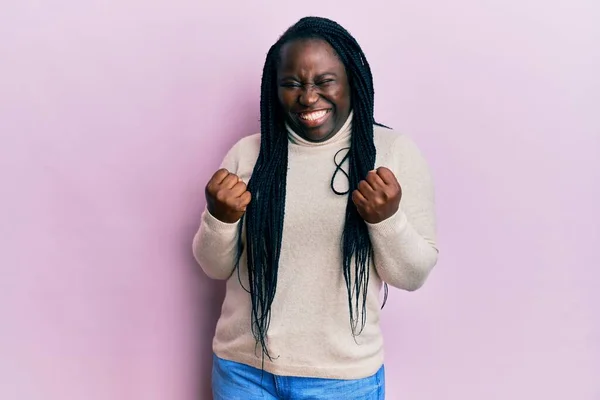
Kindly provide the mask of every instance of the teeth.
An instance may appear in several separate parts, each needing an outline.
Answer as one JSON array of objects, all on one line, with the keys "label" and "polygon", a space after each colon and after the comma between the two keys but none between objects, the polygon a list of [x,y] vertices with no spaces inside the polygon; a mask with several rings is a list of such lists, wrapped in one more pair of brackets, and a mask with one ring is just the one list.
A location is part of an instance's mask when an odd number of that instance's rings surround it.
[{"label": "teeth", "polygon": [[310,113],[300,114],[299,116],[300,118],[305,120],[312,121],[317,120],[323,117],[328,111],[326,110],[320,110],[322,111],[318,111]]}]

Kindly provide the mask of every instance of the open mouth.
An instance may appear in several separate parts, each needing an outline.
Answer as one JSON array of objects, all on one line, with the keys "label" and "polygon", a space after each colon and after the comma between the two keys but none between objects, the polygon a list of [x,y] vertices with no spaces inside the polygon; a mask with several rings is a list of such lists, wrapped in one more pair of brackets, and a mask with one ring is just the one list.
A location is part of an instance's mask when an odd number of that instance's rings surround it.
[{"label": "open mouth", "polygon": [[320,110],[309,112],[297,113],[298,118],[302,124],[310,127],[314,127],[319,125],[323,123],[329,115],[332,109],[327,109],[325,110]]}]

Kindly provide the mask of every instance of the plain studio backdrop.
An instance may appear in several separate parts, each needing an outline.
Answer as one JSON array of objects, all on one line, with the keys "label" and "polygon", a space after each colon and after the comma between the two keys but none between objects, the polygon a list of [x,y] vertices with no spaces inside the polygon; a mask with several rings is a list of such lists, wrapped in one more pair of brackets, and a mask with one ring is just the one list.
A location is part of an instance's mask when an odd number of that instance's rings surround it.
[{"label": "plain studio backdrop", "polygon": [[393,289],[383,315],[389,400],[600,399],[600,256],[600,191],[600,4],[595,0],[322,1],[286,2],[159,0],[52,1],[10,0],[0,6],[0,382],[0,398],[15,400],[210,400],[211,341],[223,294],[223,284],[206,279],[192,260],[191,241],[205,203],[204,186],[229,147],[241,137],[258,131],[260,78],[267,49],[287,27],[306,14],[332,17],[350,30],[362,46],[374,70],[377,120],[413,137],[429,161],[436,181],[440,261],[424,288],[412,294]]}]

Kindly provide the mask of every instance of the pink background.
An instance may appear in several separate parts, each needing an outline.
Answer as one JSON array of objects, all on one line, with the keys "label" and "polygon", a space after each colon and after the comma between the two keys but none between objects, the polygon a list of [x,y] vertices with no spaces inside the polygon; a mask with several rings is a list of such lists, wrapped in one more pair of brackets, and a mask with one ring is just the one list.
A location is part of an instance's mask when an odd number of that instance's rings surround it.
[{"label": "pink background", "polygon": [[413,136],[430,162],[437,182],[441,259],[426,286],[414,294],[393,290],[383,318],[387,351],[388,398],[393,400],[466,399],[600,400],[600,256],[600,193],[600,4],[594,0],[527,0],[387,1],[301,2],[284,11],[282,2],[161,0],[43,1],[22,0],[2,3],[0,15],[0,222],[0,398],[9,400],[178,400],[209,399],[210,343],[222,296],[222,284],[207,280],[193,262],[190,244],[204,204],[203,187],[230,145],[239,138],[258,130],[259,79],[265,54],[280,33],[304,14],[334,17],[356,35],[373,66],[376,88],[377,119]]}]

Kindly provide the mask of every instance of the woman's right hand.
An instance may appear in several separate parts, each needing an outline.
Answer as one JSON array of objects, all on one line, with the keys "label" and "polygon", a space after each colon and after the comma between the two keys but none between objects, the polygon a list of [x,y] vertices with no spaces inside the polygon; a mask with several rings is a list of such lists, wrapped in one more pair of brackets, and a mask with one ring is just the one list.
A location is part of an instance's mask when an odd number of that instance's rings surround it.
[{"label": "woman's right hand", "polygon": [[247,188],[245,183],[236,175],[225,169],[219,169],[212,177],[206,186],[205,190],[208,212],[222,222],[229,223],[234,223],[240,220],[251,200],[251,195]]}]

